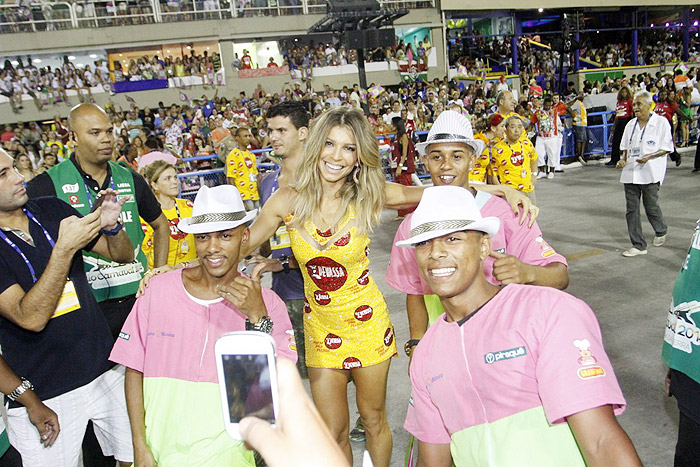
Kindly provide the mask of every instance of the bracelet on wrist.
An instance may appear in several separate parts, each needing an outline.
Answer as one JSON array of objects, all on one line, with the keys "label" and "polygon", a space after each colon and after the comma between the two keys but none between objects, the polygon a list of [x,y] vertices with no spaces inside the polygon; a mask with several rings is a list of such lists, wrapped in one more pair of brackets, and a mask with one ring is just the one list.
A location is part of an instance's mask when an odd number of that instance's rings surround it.
[{"label": "bracelet on wrist", "polygon": [[103,229],[102,228],[101,233],[106,236],[116,236],[123,227],[122,223],[118,222],[116,226],[114,228],[110,229]]},{"label": "bracelet on wrist", "polygon": [[26,379],[22,377],[21,380],[21,384],[10,393],[6,395],[9,399],[14,402],[19,397],[28,390],[33,390],[34,388],[32,383]]}]

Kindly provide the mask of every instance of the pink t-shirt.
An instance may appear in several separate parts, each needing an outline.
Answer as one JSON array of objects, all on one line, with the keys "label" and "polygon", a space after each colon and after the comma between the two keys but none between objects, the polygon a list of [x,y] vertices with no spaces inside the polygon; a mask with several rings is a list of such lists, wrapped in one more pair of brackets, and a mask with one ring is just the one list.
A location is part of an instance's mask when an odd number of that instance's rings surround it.
[{"label": "pink t-shirt", "polygon": [[[124,325],[110,356],[110,360],[143,373],[145,377],[164,377],[190,381],[200,381],[217,382],[217,376],[214,346],[217,339],[225,333],[245,330],[245,315],[228,302],[222,301],[205,306],[195,302],[187,295],[182,280],[182,269],[154,276],[144,294],[138,298]],[[262,294],[268,314],[273,322],[272,336],[276,343],[278,357],[297,360],[292,328],[284,302],[270,289],[262,286]]]},{"label": "pink t-shirt", "polygon": [[[499,197],[478,191],[475,199],[484,217],[498,217],[501,221],[501,227],[498,233],[492,240],[492,250],[517,257],[521,261],[527,264],[539,266],[545,266],[552,263],[558,262],[568,266],[566,259],[555,251],[543,238],[537,222],[530,228],[525,225],[520,225],[519,220],[514,214],[508,203]],[[394,245],[391,252],[390,262],[385,278],[387,283],[396,290],[412,295],[427,295],[433,293],[421,276],[415,258],[415,253],[412,248],[398,247]],[[394,244],[409,237],[411,219],[412,214],[406,217],[397,230],[394,240]],[[492,284],[499,285],[498,281],[493,277],[493,268],[494,258],[488,257],[482,262],[486,279]]]},{"label": "pink t-shirt", "polygon": [[[523,421],[532,422],[532,416],[522,417],[523,413],[538,414],[543,409],[547,424],[542,420],[540,430],[532,452],[546,449],[550,433],[559,437],[562,432],[549,430],[550,426],[564,423],[567,416],[605,405],[612,405],[616,414],[622,413],[626,404],[603,346],[600,328],[593,312],[583,301],[553,288],[513,284],[507,286],[462,324],[446,321],[443,314],[427,331],[414,351],[410,371],[412,394],[404,428],[421,441],[434,444],[447,444],[459,433],[477,433],[481,439],[473,440],[477,445],[488,446],[493,440],[498,451],[508,451],[508,445],[528,435],[528,426],[521,426]],[[469,439],[462,436],[457,451]],[[455,458],[474,453],[456,453]]]}]

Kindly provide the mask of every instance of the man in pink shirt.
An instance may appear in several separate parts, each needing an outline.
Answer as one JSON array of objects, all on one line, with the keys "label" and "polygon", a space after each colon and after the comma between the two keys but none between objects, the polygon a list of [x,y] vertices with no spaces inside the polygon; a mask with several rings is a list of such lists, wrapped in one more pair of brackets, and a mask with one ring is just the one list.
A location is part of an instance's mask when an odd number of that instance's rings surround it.
[{"label": "man in pink shirt", "polygon": [[[543,238],[540,230],[536,223],[529,228],[521,224],[506,201],[499,197],[475,190],[469,186],[469,173],[475,161],[475,155],[483,152],[482,142],[474,139],[469,120],[456,112],[444,111],[438,118],[431,129],[426,141],[415,146],[423,157],[425,166],[429,170],[434,186],[454,186],[466,188],[473,194],[483,214],[500,218],[503,227],[492,239],[492,250],[483,263],[486,280],[493,284],[507,284],[514,283],[539,285],[563,289],[568,286],[569,279],[566,259],[557,253]],[[411,338],[405,345],[406,354],[410,356],[411,350],[423,336],[430,322],[443,311],[439,301],[419,274],[413,250],[393,247],[386,277],[387,283],[394,288],[407,294],[406,303]],[[410,230],[411,216],[407,216],[396,233],[395,242],[407,238]]]},{"label": "man in pink shirt", "polygon": [[237,267],[240,248],[247,242],[249,233],[246,223],[252,220],[256,213],[246,213],[237,189],[229,184],[213,188],[201,187],[194,202],[192,217],[182,219],[178,227],[185,233],[193,234],[199,261],[199,266],[174,270],[151,278],[149,286],[135,304],[112,351],[110,359],[127,367],[125,384],[126,396],[135,454],[135,465],[169,465],[206,466],[216,465],[255,466],[253,454],[226,434],[219,395],[214,348],[216,340],[223,334],[234,331],[253,330],[269,333],[277,343],[277,356],[295,361],[297,357],[293,331],[284,302],[272,291],[260,285],[258,271],[249,278],[238,273]]},{"label": "man in pink shirt", "polygon": [[593,311],[583,302],[554,288],[512,284],[499,287],[486,280],[482,263],[492,252],[491,238],[499,231],[500,221],[495,217],[482,217],[473,196],[461,187],[429,187],[412,217],[409,238],[396,244],[400,247],[413,247],[420,273],[430,287],[439,296],[445,311],[428,330],[415,350],[410,371],[412,392],[404,428],[418,439],[418,465],[443,466],[488,465],[492,467],[589,466],[642,466],[630,440],[615,418],[624,410],[626,404],[603,346],[601,333]]}]

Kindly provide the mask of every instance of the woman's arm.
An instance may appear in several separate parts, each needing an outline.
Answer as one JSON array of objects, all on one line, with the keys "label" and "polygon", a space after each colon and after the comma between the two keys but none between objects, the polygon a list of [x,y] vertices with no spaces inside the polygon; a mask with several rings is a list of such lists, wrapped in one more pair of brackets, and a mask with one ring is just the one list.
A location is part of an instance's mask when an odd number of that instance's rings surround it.
[{"label": "woman's arm", "polygon": [[400,142],[402,149],[402,154],[398,163],[396,171],[396,177],[400,176],[404,168],[407,159],[408,147],[409,142],[406,134],[403,134],[400,140]]},{"label": "woman's arm", "polygon": [[420,201],[423,191],[425,187],[406,186],[390,182],[386,182],[385,187],[385,195],[386,199],[385,203],[385,207],[391,209],[401,209],[415,207]]},{"label": "woman's arm", "polygon": [[291,211],[290,207],[294,202],[296,198],[296,192],[291,188],[282,188],[273,194],[264,205],[257,217],[250,228],[250,236],[247,244],[241,246],[241,258],[245,257],[273,236],[279,226]]}]

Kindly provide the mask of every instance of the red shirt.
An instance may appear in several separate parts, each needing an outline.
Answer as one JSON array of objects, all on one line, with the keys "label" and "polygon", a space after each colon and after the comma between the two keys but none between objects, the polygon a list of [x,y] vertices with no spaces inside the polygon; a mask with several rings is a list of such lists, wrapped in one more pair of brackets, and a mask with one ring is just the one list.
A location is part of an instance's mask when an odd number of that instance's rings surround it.
[{"label": "red shirt", "polygon": [[632,103],[632,99],[628,99],[617,103],[616,108],[616,118],[630,118],[633,116]]},{"label": "red shirt", "polygon": [[657,102],[653,112],[664,117],[672,124],[672,119],[674,114],[677,107],[676,103],[671,103],[665,102],[661,103]]}]

